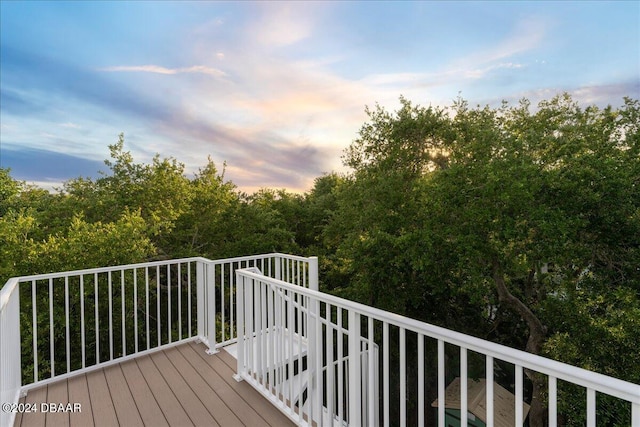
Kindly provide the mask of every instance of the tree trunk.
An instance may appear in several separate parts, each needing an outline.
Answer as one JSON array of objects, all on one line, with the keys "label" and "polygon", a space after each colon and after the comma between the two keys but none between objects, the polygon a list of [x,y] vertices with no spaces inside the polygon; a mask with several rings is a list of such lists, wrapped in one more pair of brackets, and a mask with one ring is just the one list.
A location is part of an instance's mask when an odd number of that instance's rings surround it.
[{"label": "tree trunk", "polygon": [[[529,335],[525,350],[536,355],[540,353],[546,337],[546,328],[534,313],[520,300],[512,294],[511,294],[506,285],[502,269],[497,259],[492,259],[492,270],[493,276],[500,302],[504,303],[517,313],[527,323],[529,330]],[[525,373],[532,382],[533,386],[531,407],[529,413],[529,423],[531,427],[544,427],[546,409],[543,402],[544,393],[546,385],[539,374],[525,369]]]},{"label": "tree trunk", "polygon": [[531,380],[533,385],[532,394],[532,400],[529,415],[529,423],[530,427],[544,427],[547,411],[543,401],[546,390],[546,382],[542,379],[540,374],[529,370],[525,370],[526,375]]}]

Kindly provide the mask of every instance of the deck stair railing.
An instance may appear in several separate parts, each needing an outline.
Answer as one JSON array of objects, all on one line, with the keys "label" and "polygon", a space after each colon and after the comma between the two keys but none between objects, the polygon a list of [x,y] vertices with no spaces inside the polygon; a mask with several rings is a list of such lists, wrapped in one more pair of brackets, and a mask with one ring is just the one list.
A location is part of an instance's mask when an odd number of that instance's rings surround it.
[{"label": "deck stair railing", "polygon": [[[236,270],[238,349],[237,379],[247,381],[299,425],[336,426],[385,425],[437,425],[443,427],[447,416],[445,395],[446,385],[455,378],[460,377],[459,417],[461,426],[470,421],[468,388],[475,379],[487,378],[484,405],[487,426],[502,425],[522,426],[525,420],[525,403],[530,400],[530,385],[525,372],[533,372],[547,384],[547,425],[554,427],[562,422],[562,404],[570,392],[572,402],[581,401],[585,409],[578,424],[595,427],[601,414],[609,415],[611,401],[622,406],[617,425],[640,426],[640,385],[634,384],[394,314],[316,291],[297,286],[263,275],[260,268]],[[513,394],[511,417],[506,424],[494,398],[494,381],[503,381]],[[355,353],[362,357],[349,357]]]},{"label": "deck stair railing", "polygon": [[[260,255],[214,260],[199,257],[11,278],[0,291],[0,399],[2,403],[17,403],[21,394],[38,386],[192,340],[203,341],[212,353],[236,340],[235,270],[257,266],[268,276],[299,286],[317,288],[317,259],[274,253]],[[0,425],[12,425],[15,413],[1,411]]]}]

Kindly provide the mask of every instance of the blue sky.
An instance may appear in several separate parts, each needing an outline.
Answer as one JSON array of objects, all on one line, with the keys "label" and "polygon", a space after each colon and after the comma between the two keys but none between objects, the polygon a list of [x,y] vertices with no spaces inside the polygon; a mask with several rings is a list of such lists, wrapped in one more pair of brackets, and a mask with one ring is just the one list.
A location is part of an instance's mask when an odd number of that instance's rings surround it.
[{"label": "blue sky", "polygon": [[15,178],[50,187],[75,176],[96,176],[120,132],[125,134],[126,147],[138,162],[150,162],[154,154],[179,159],[191,174],[206,164],[209,155],[218,166],[227,161],[226,177],[248,193],[262,187],[307,191],[322,172],[343,171],[340,157],[366,120],[364,106],[378,103],[391,110],[397,108],[400,94],[420,105],[449,105],[459,94],[473,104],[498,105],[502,99],[514,102],[525,96],[535,103],[566,91],[583,104],[621,105],[623,96],[640,97],[640,1],[497,2],[238,2],[0,2],[0,167],[11,167]]}]

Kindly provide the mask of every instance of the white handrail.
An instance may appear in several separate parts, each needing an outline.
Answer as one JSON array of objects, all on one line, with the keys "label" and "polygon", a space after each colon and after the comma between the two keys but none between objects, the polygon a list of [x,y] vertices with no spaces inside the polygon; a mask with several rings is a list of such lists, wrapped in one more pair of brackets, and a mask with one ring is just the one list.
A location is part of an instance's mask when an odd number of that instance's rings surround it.
[{"label": "white handrail", "polygon": [[[85,275],[97,273],[122,270],[166,265],[167,263],[204,262],[212,264],[218,264],[252,260],[257,259],[275,258],[277,257],[299,261],[307,261],[316,257],[304,257],[295,255],[280,253],[268,253],[261,254],[228,258],[213,260],[202,257],[191,257],[176,259],[154,261],[139,263],[93,268],[41,274],[14,277],[8,280],[0,291],[1,296],[4,289],[11,284],[15,286],[20,282],[34,280],[38,280],[63,277],[68,276]],[[0,296],[0,309],[2,308],[2,299]]]},{"label": "white handrail", "polygon": [[170,263],[174,264],[181,263],[199,261],[206,262],[211,260],[200,257],[188,257],[190,258],[173,259],[131,264],[113,266],[89,268],[89,269],[74,270],[59,272],[40,274],[24,276],[20,276],[15,278],[20,282],[35,280],[41,280],[53,278],[59,278],[67,276],[74,276],[87,275],[97,273],[105,273],[123,270],[131,270],[139,268],[162,266],[166,265]]}]

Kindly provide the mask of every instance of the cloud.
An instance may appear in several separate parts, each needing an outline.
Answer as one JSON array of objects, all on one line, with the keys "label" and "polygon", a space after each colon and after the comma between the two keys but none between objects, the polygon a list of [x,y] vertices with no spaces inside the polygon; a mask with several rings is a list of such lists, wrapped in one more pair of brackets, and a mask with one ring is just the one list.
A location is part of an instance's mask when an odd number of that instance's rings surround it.
[{"label": "cloud", "polygon": [[483,66],[469,67],[450,66],[438,72],[418,73],[397,73],[375,74],[365,76],[360,81],[363,85],[371,87],[386,87],[402,89],[403,88],[423,88],[458,84],[466,80],[476,80],[487,77],[493,72],[504,69],[517,69],[524,68],[525,64],[510,62],[502,62]]},{"label": "cloud", "polygon": [[512,58],[540,47],[548,31],[548,25],[544,20],[533,17],[518,21],[511,33],[498,43],[451,62],[441,71],[429,76],[429,78],[444,83],[456,82],[462,79],[468,79],[475,80],[486,77],[496,71],[506,69],[516,69],[525,68],[524,64],[518,61],[508,61],[507,59]]},{"label": "cloud", "polygon": [[203,162],[207,154],[212,154],[219,164],[223,160],[229,163],[229,177],[241,186],[262,182],[261,186],[273,185],[290,187],[301,191],[299,176],[318,175],[326,165],[327,154],[322,148],[280,135],[276,130],[254,129],[224,125],[219,122],[198,118],[188,118],[177,114],[171,121],[158,123],[159,130],[172,139],[182,141],[183,145],[181,156],[188,152]]},{"label": "cloud", "polygon": [[0,103],[2,107],[1,113],[9,113],[19,115],[27,115],[42,112],[43,108],[38,99],[31,94],[24,93],[26,91],[13,90],[6,88],[0,88]]},{"label": "cloud", "polygon": [[[82,111],[83,129],[90,129],[101,152],[121,131],[125,132],[126,149],[131,150],[137,161],[147,161],[154,154],[173,156],[187,164],[187,172],[194,172],[205,163],[209,153],[218,164],[226,160],[229,164],[227,176],[243,189],[270,186],[305,191],[316,176],[339,165],[340,150],[354,137],[353,121],[362,122],[364,104],[380,98],[359,83],[347,80],[326,69],[328,62],[288,59],[274,54],[265,43],[274,47],[283,46],[310,37],[316,24],[314,10],[293,5],[260,6],[257,16],[245,26],[256,30],[236,40],[232,50],[216,38],[194,40],[191,58],[187,48],[181,62],[189,64],[206,64],[208,60],[224,59],[225,71],[203,65],[184,67],[166,67],[152,60],[145,64],[117,65],[100,68],[87,68],[70,64],[66,58],[36,57],[24,51],[13,51],[12,63],[21,81],[2,87],[31,87],[29,92],[12,92],[14,106],[27,109],[28,94],[47,93],[46,97],[35,97],[46,106],[46,114],[30,117],[42,129],[43,122],[55,125],[61,134],[54,139],[23,134],[21,140],[42,148],[71,152],[75,152],[89,141],[71,133],[78,130],[76,113]],[[217,77],[213,79],[152,79],[144,75],[170,76],[183,73],[196,73]],[[132,73],[125,78],[106,74]],[[62,115],[51,118],[52,111],[63,111]],[[287,28],[288,23],[301,23],[296,28]]]},{"label": "cloud", "polygon": [[359,81],[365,86],[380,86],[401,88],[425,88],[452,85],[459,86],[467,80],[478,80],[486,77],[500,70],[513,70],[525,68],[525,63],[506,60],[539,47],[544,40],[549,25],[542,20],[534,17],[518,21],[510,34],[498,43],[452,61],[439,70],[423,72],[380,73],[367,75]]},{"label": "cloud", "polygon": [[[78,102],[88,104],[83,106],[83,113],[88,113],[87,107],[107,108],[112,111],[150,117],[160,120],[166,118],[169,113],[153,95],[148,93],[143,94],[141,90],[128,86],[125,82],[106,78],[90,69],[72,64],[65,59],[60,59],[30,53],[26,51],[2,46],[3,61],[3,87],[2,91],[3,103],[8,94],[9,108],[16,108],[17,112],[32,118],[36,115],[45,115],[50,117],[54,114],[65,116],[69,115],[74,107],[78,108]],[[26,106],[33,107],[31,114],[23,114]]]},{"label": "cloud", "polygon": [[502,60],[526,52],[530,51],[540,46],[546,35],[548,30],[548,24],[543,20],[536,17],[529,17],[529,18],[518,21],[510,35],[506,39],[494,46],[486,50],[482,50],[476,54],[472,55],[464,60],[465,62],[482,64]]},{"label": "cloud", "polygon": [[609,84],[591,85],[583,86],[573,90],[570,92],[575,100],[583,104],[595,104],[603,107],[607,105],[617,106],[622,105],[623,97],[627,96],[636,99],[640,99],[640,79],[622,82]]},{"label": "cloud", "polygon": [[22,148],[10,149],[3,146],[0,166],[4,168],[8,167],[11,168],[11,175],[16,179],[20,180],[48,182],[58,184],[69,179],[83,176],[98,177],[98,171],[105,169],[104,163],[97,161],[49,150],[44,150],[28,148]]},{"label": "cloud", "polygon": [[317,16],[315,13],[318,9],[317,5],[308,2],[304,3],[286,2],[261,2],[257,8],[258,17],[249,24],[248,31],[254,41],[267,46],[279,47],[293,44],[308,38],[312,35]]},{"label": "cloud", "polygon": [[569,93],[576,102],[583,106],[590,105],[596,105],[602,108],[610,105],[615,108],[623,105],[623,98],[626,96],[636,99],[640,99],[640,79],[636,79],[607,84],[597,84],[572,87],[557,87],[549,86],[533,90],[527,90],[523,91],[499,98],[492,98],[478,101],[479,104],[487,104],[496,106],[500,105],[503,100],[515,104],[523,98],[528,99],[534,107],[541,101],[550,99],[565,92]]},{"label": "cloud", "polygon": [[[363,107],[377,102],[386,107],[396,104],[398,95],[432,99],[425,89],[480,78],[500,69],[514,69],[521,65],[506,59],[506,53],[520,51],[528,45],[516,35],[494,49],[445,67],[441,70],[374,74],[361,78],[345,77],[332,67],[350,59],[334,52],[316,53],[317,29],[326,30],[322,20],[326,4],[263,3],[253,4],[247,20],[238,22],[232,14],[222,22],[211,22],[193,33],[180,61],[187,64],[206,64],[224,59],[224,71],[211,66],[166,67],[152,60],[142,65],[116,65],[90,70],[51,60],[43,67],[34,66],[29,69],[59,70],[55,73],[31,72],[39,74],[38,86],[59,92],[60,98],[73,98],[88,106],[95,117],[108,112],[102,127],[124,132],[128,148],[136,155],[151,156],[157,152],[164,156],[173,156],[186,163],[188,171],[193,172],[206,161],[206,155],[211,154],[216,163],[228,162],[228,177],[243,189],[266,186],[283,187],[299,191],[306,190],[314,178],[327,171],[340,168],[340,153],[357,135],[357,131],[366,118]],[[201,74],[216,77],[212,79],[152,79],[146,73],[162,76],[185,74]],[[220,32],[220,27],[234,26],[243,32],[230,43]],[[300,41],[313,55],[297,55],[293,46]],[[133,73],[125,78],[105,77],[105,73]],[[76,119],[61,119],[55,123],[73,124]],[[43,64],[39,57],[32,64]]]},{"label": "cloud", "polygon": [[216,77],[223,77],[227,74],[218,69],[201,65],[191,66],[192,67],[172,68],[168,68],[156,65],[141,65],[139,66],[115,66],[99,68],[98,71],[115,72],[146,72],[159,74],[172,75],[183,73],[199,73],[209,75]]},{"label": "cloud", "polygon": [[[252,185],[285,187],[300,191],[305,190],[311,179],[327,169],[328,152],[287,131],[292,126],[299,128],[296,122],[300,116],[294,112],[301,110],[302,100],[293,97],[295,89],[276,91],[267,88],[257,98],[245,87],[223,92],[216,80],[183,82],[177,87],[169,80],[153,81],[154,91],[145,90],[148,80],[133,80],[105,79],[103,75],[51,59],[26,57],[25,64],[37,63],[46,64],[47,74],[29,66],[24,78],[33,81],[30,93],[48,90],[47,103],[48,111],[63,111],[63,115],[58,117],[30,115],[29,123],[40,129],[47,129],[46,121],[61,131],[78,131],[78,125],[72,120],[54,120],[61,117],[74,117],[77,110],[83,110],[84,127],[90,127],[102,152],[121,130],[125,132],[126,148],[132,151],[137,161],[147,161],[155,152],[163,156],[173,156],[182,161],[188,158],[188,169],[193,172],[206,162],[207,154],[213,154],[217,164],[225,160],[236,167],[227,176],[241,186]],[[36,134],[20,134],[20,141],[28,141],[31,146],[71,153],[90,148],[87,139],[72,133],[41,132]],[[277,82],[276,88],[285,89],[292,79],[288,69],[276,67],[264,71],[265,80],[256,81],[251,68],[242,71],[242,80],[260,85]],[[244,108],[232,102],[240,91],[243,99],[259,99],[251,108]],[[181,70],[169,70],[162,67],[146,66],[141,71],[167,73]],[[320,96],[316,100],[310,96],[308,101],[317,104],[329,102],[328,98]],[[322,110],[337,109],[338,103],[328,103]],[[298,84],[309,86],[310,80],[302,76]],[[312,114],[315,108],[309,105],[304,114]],[[270,121],[277,117],[281,122],[277,126]],[[110,139],[99,141],[105,134],[110,135]],[[244,63],[236,61],[235,66],[242,68]],[[72,103],[55,101],[74,99]],[[190,71],[197,72],[201,70],[190,67]],[[288,100],[279,98],[283,93]],[[206,95],[217,92],[216,97]],[[41,181],[55,174],[49,174]]]},{"label": "cloud", "polygon": [[468,70],[462,70],[461,72],[466,78],[473,79],[479,79],[485,77],[489,73],[496,70],[503,69],[517,69],[525,67],[523,64],[509,62],[507,63],[501,63],[488,66],[481,68],[474,69]]},{"label": "cloud", "polygon": [[392,85],[415,84],[435,75],[432,73],[414,73],[404,72],[402,73],[394,73],[372,74],[366,76],[359,81],[363,84],[368,85],[379,86]]}]

